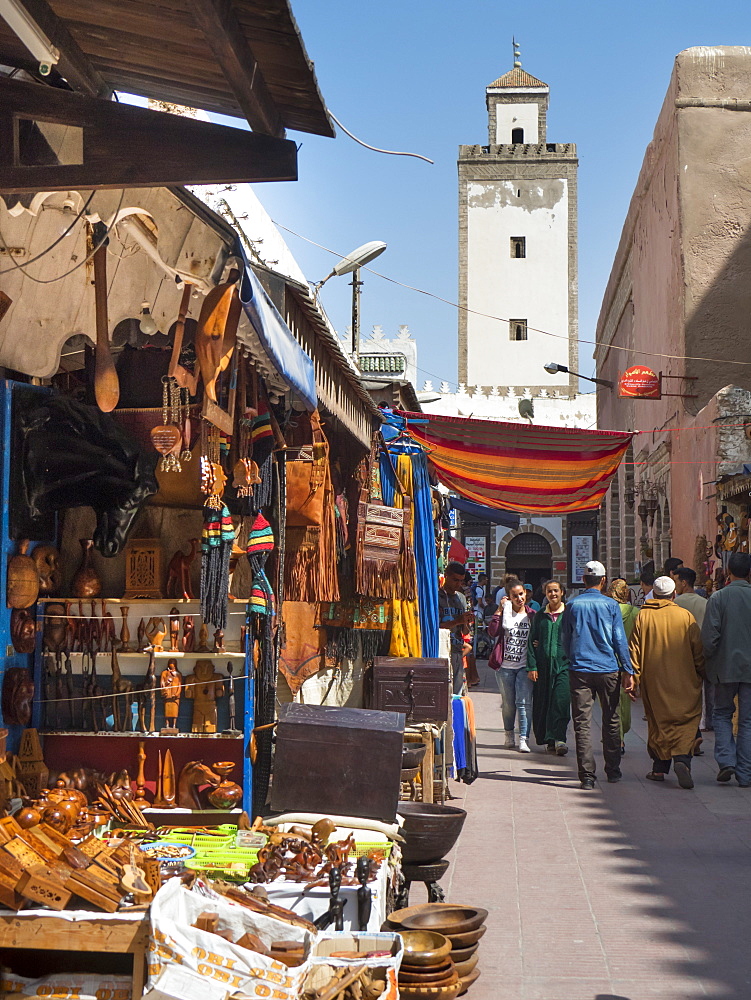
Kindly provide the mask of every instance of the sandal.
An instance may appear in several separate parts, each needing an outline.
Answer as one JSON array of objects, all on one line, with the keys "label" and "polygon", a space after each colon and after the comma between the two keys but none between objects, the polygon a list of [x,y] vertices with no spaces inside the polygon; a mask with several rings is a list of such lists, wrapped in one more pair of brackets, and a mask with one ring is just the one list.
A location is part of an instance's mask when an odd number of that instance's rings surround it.
[{"label": "sandal", "polygon": [[662,773],[656,772],[651,771],[646,775],[646,779],[658,782],[664,782],[666,776]]}]

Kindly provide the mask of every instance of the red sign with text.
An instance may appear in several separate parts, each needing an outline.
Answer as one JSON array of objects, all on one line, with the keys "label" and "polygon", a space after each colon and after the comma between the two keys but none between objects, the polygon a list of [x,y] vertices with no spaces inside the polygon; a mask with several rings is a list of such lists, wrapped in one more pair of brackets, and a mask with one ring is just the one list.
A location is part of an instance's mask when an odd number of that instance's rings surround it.
[{"label": "red sign with text", "polygon": [[619,396],[644,399],[661,399],[661,376],[645,366],[634,366],[621,373],[618,384]]}]

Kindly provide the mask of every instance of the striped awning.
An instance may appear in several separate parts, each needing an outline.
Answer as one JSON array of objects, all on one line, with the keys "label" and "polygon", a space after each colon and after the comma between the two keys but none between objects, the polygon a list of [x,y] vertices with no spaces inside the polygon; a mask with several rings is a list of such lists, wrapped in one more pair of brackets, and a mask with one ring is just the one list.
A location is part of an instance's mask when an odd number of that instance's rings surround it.
[{"label": "striped awning", "polygon": [[542,426],[416,413],[401,412],[407,421],[407,431],[412,440],[424,447],[436,476],[446,487],[477,503],[522,513],[566,513],[598,508],[632,437],[630,433]]}]

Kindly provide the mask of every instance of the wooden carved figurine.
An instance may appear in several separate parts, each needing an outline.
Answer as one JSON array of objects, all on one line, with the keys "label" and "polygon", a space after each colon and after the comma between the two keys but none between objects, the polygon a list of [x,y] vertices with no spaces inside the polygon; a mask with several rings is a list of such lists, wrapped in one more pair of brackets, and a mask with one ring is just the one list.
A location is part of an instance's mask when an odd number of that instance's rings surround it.
[{"label": "wooden carved figurine", "polygon": [[149,805],[148,801],[145,796],[145,768],[146,756],[145,743],[139,740],[137,757],[138,765],[136,780],[136,794],[133,801],[136,806],[141,809]]},{"label": "wooden carved figurine", "polygon": [[[155,732],[156,680],[154,650],[150,654],[147,670],[144,681],[141,687],[141,693],[139,699],[139,728],[141,732]],[[148,704],[148,727],[146,714]]]},{"label": "wooden carved figurine", "polygon": [[218,653],[223,653],[226,651],[224,647],[224,631],[220,629],[216,629],[213,635],[214,640],[213,645],[213,652]]},{"label": "wooden carved figurine", "polygon": [[61,582],[61,573],[59,564],[60,558],[60,552],[52,545],[37,545],[33,551],[31,557],[36,566],[39,578],[39,593],[43,596],[54,596],[58,593]]},{"label": "wooden carved figurine", "polygon": [[18,553],[10,559],[7,570],[7,607],[22,609],[31,606],[37,599],[40,585],[38,572],[35,563],[27,554],[29,539],[24,539],[19,542]]},{"label": "wooden carved figurine", "polygon": [[167,629],[163,618],[159,617],[151,617],[146,626],[146,635],[150,642],[155,652],[162,652],[164,639],[167,633]]},{"label": "wooden carved figurine", "polygon": [[208,645],[208,628],[205,622],[200,626],[198,638],[198,645],[195,651],[201,653],[207,653],[211,651]]},{"label": "wooden carved figurine", "polygon": [[31,720],[34,685],[30,671],[23,667],[10,667],[5,670],[2,686],[2,710],[4,722],[23,726],[28,726]]},{"label": "wooden carved figurine", "polygon": [[146,650],[147,643],[144,618],[141,618],[137,629],[137,651],[142,652]]},{"label": "wooden carved figurine", "polygon": [[158,773],[156,793],[153,803],[154,808],[175,808],[177,789],[174,765],[171,752],[168,748],[162,760],[161,750],[158,754]]},{"label": "wooden carved figurine", "polygon": [[195,558],[200,543],[197,538],[191,538],[190,543],[190,552],[185,556],[180,549],[172,557],[168,565],[167,598],[190,600],[195,599],[191,586],[190,571],[191,565]]},{"label": "wooden carved figurine", "polygon": [[370,918],[372,907],[372,891],[367,885],[371,875],[371,864],[370,859],[366,856],[362,856],[357,860],[356,867],[356,875],[361,887],[357,890],[358,912],[358,928],[361,932],[366,930]]},{"label": "wooden carved figurine", "polygon": [[198,788],[208,784],[215,788],[221,783],[221,778],[200,761],[191,761],[186,764],[180,773],[178,781],[178,804],[181,808],[194,809],[201,809],[203,805],[198,794]]},{"label": "wooden carved figurine", "polygon": [[192,732],[201,733],[215,733],[217,729],[217,698],[221,697],[224,692],[224,680],[222,676],[214,671],[214,663],[210,660],[196,660],[194,667],[194,671],[186,680],[185,693],[187,698],[193,701],[193,709]]},{"label": "wooden carved figurine", "polygon": [[172,652],[179,652],[179,644],[180,622],[179,613],[176,607],[173,607],[170,611],[169,618],[170,648]]},{"label": "wooden carved figurine", "polygon": [[102,612],[103,616],[100,627],[100,649],[102,652],[111,651],[113,644],[116,640],[116,631],[114,619],[112,615],[107,609],[106,600],[102,600]]},{"label": "wooden carved figurine", "polygon": [[[123,732],[131,731],[132,719],[130,708],[134,687],[131,681],[122,677],[117,654],[120,643],[116,640],[112,645],[111,659],[114,730]],[[121,706],[121,696],[125,697]]]},{"label": "wooden carved figurine", "polygon": [[160,674],[160,686],[164,703],[164,712],[166,727],[162,730],[162,734],[173,734],[177,732],[177,721],[182,688],[182,676],[179,671],[176,659],[170,658],[165,669]]},{"label": "wooden carved figurine", "polygon": [[184,652],[191,653],[194,651],[195,641],[195,630],[194,619],[192,615],[185,615],[183,619],[183,631],[182,648]]},{"label": "wooden carved figurine", "polygon": [[229,694],[228,705],[229,724],[228,729],[224,731],[224,735],[240,735],[240,731],[236,729],[236,703],[234,686],[233,667],[232,661],[228,661],[227,665]]},{"label": "wooden carved figurine", "polygon": [[347,901],[341,898],[339,894],[341,889],[342,875],[341,867],[333,866],[329,871],[330,902],[328,910],[314,921],[316,927],[320,930],[324,930],[333,923],[335,931],[343,931],[343,911]]},{"label": "wooden carved figurine", "polygon": [[33,653],[35,648],[35,634],[36,624],[33,615],[26,609],[12,609],[10,627],[13,648],[18,652],[24,654]]},{"label": "wooden carved figurine", "polygon": [[68,624],[64,605],[56,603],[46,605],[45,612],[43,635],[43,645],[46,650],[55,653],[62,651],[67,646]]}]

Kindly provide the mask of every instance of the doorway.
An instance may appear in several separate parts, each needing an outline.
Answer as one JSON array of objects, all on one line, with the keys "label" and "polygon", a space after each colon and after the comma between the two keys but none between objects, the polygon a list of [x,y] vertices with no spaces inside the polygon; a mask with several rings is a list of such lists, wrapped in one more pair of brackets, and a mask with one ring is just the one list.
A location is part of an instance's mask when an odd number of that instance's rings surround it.
[{"label": "doorway", "polygon": [[553,554],[550,543],[543,536],[530,532],[522,532],[511,539],[506,549],[505,560],[507,573],[513,573],[532,586],[535,593],[546,580],[552,578]]}]

